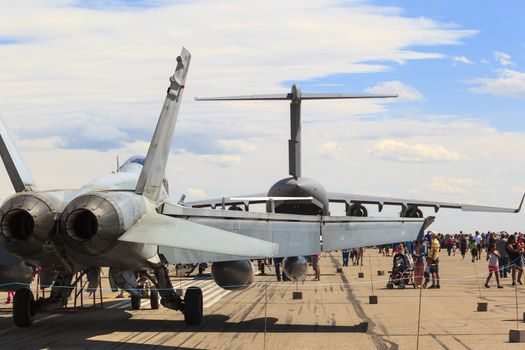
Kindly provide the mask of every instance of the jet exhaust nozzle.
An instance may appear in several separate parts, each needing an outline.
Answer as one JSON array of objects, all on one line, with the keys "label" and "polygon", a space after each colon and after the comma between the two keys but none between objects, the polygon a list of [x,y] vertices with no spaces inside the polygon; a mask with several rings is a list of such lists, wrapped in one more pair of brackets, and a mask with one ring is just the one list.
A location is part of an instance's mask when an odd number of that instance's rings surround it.
[{"label": "jet exhaust nozzle", "polygon": [[21,193],[13,196],[7,200],[0,209],[0,232],[6,248],[15,254],[24,257],[30,257],[41,252],[43,248],[43,242],[50,240],[55,228],[55,218],[61,203],[58,199],[49,195],[39,194]]},{"label": "jet exhaust nozzle", "polygon": [[66,239],[65,244],[77,252],[92,255],[102,254],[109,250],[118,242],[118,238],[140,219],[146,212],[145,202],[142,196],[126,192],[93,192],[77,197],[66,206],[61,216],[60,225],[61,232]]}]

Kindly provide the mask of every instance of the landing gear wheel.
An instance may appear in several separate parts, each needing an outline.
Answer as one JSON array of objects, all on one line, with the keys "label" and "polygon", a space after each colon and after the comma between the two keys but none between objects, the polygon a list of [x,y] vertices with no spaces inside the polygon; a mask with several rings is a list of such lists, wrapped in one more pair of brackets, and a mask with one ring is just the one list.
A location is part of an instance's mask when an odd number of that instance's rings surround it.
[{"label": "landing gear wheel", "polygon": [[150,303],[151,309],[159,309],[159,292],[156,290],[152,290],[154,289],[150,290]]},{"label": "landing gear wheel", "polygon": [[189,287],[185,293],[184,304],[184,317],[186,325],[191,326],[195,326],[200,324],[202,320],[203,314],[203,299],[202,290],[197,287]]},{"label": "landing gear wheel", "polygon": [[401,281],[399,281],[397,286],[398,286],[399,289],[404,289],[405,287],[405,283]]},{"label": "landing gear wheel", "polygon": [[141,298],[138,296],[133,296],[132,294],[131,299],[131,306],[132,310],[139,310],[141,305]]},{"label": "landing gear wheel", "polygon": [[394,286],[392,282],[388,282],[386,286],[388,290],[389,289],[393,289]]},{"label": "landing gear wheel", "polygon": [[16,291],[13,303],[13,318],[14,322],[17,327],[28,327],[32,325],[33,321],[33,317],[36,312],[36,305],[33,294],[31,290],[26,288],[24,288]]}]

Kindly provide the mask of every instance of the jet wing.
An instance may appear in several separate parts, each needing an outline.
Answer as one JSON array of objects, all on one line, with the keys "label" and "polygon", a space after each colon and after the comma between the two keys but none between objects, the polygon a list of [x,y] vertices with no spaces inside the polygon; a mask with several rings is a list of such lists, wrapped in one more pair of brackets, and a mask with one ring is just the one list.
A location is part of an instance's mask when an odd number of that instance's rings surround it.
[{"label": "jet wing", "polygon": [[238,199],[240,198],[255,198],[262,197],[266,196],[266,193],[259,193],[257,194],[242,195],[231,197],[224,197],[212,198],[199,201],[195,201],[180,203],[185,206],[193,208],[210,208],[214,209],[220,207],[223,209],[228,209],[225,207],[234,206],[239,206],[253,204],[265,203],[265,200],[257,201],[246,201]]},{"label": "jet wing", "polygon": [[276,203],[286,202],[291,204],[294,203],[301,204],[310,203],[322,208],[322,203],[314,197],[291,197],[269,196],[262,194],[249,195],[230,197],[226,197],[211,199],[196,202],[178,203],[182,205],[193,208],[206,208],[217,209],[217,208],[225,210],[243,210],[248,211],[251,204],[261,204],[270,203],[270,210],[273,214],[275,211]]},{"label": "jet wing", "polygon": [[382,211],[384,205],[400,206],[402,208],[406,208],[407,206],[432,207],[436,213],[441,208],[459,209],[463,211],[493,212],[504,213],[518,213],[521,209],[525,197],[525,193],[522,198],[518,208],[510,208],[487,206],[476,205],[455,203],[427,201],[423,200],[394,198],[375,196],[348,194],[328,192],[329,202],[353,204],[371,204],[378,205],[380,211]]},{"label": "jet wing", "polygon": [[[422,236],[425,228],[432,222],[433,218],[367,218],[340,216],[317,216],[271,213],[264,213],[214,209],[200,209],[184,207],[175,204],[165,203],[158,209],[161,213],[170,217],[189,220],[194,223],[212,227],[250,237],[263,241],[272,242],[278,244],[278,252],[273,256],[282,257],[317,254],[323,251],[327,251],[404,241],[415,240]],[[211,253],[200,248],[190,249],[161,246],[158,251],[171,263],[192,263],[251,259],[269,257],[264,255],[256,255],[234,256],[229,254]]]},{"label": "jet wing", "polygon": [[121,236],[118,240],[123,241],[156,245],[168,247],[175,247],[183,249],[197,249],[208,252],[235,255],[259,255],[273,257],[277,252],[277,244],[245,236],[192,222],[184,219],[166,216],[153,211],[144,215],[142,219]]}]

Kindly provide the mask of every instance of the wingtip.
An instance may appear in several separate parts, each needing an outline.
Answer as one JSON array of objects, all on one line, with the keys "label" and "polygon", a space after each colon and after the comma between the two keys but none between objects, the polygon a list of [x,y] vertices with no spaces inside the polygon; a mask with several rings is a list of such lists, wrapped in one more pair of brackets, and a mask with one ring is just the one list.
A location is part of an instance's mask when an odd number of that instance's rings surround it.
[{"label": "wingtip", "polygon": [[525,192],[522,197],[521,201],[518,208],[513,212],[515,213],[519,213],[521,210],[523,203],[525,199]]}]

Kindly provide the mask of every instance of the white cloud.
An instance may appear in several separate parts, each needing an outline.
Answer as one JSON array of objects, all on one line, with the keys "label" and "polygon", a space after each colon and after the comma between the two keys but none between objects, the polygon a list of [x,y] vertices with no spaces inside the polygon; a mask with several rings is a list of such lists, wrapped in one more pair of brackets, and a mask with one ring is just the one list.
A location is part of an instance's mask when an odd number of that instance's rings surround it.
[{"label": "white cloud", "polygon": [[334,142],[327,142],[317,146],[317,154],[324,158],[329,159],[334,158],[332,157],[338,156],[344,153],[344,150],[340,147]]},{"label": "white cloud", "polygon": [[207,155],[202,157],[203,160],[207,162],[215,165],[221,167],[226,168],[239,166],[241,162],[241,158],[239,156],[235,155]]},{"label": "white cloud", "polygon": [[199,188],[193,188],[189,187],[191,188],[187,188],[186,192],[189,198],[192,198],[197,199],[206,197],[206,192],[203,190]]},{"label": "white cloud", "polygon": [[375,144],[372,151],[372,155],[375,157],[387,160],[402,162],[430,162],[441,161],[454,162],[460,160],[461,158],[459,154],[453,151],[451,151],[440,145],[430,144],[424,144],[418,143],[414,144],[410,144],[391,139],[385,139]]},{"label": "white cloud", "polygon": [[378,94],[397,94],[400,96],[395,100],[400,101],[417,101],[423,99],[423,95],[415,88],[405,84],[399,81],[386,81],[373,86],[368,88],[364,91],[371,93]]},{"label": "white cloud", "polygon": [[421,193],[428,193],[445,194],[462,195],[468,194],[476,191],[479,192],[481,191],[484,192],[482,184],[478,181],[472,179],[468,177],[459,178],[455,178],[440,176],[432,176],[430,183],[425,184],[419,188],[414,189],[410,192]]},{"label": "white cloud", "polygon": [[253,152],[257,150],[257,145],[249,141],[240,139],[231,140],[230,138],[226,140],[218,140],[217,142],[220,148],[226,152],[247,153]]},{"label": "white cloud", "polygon": [[497,51],[494,51],[494,57],[495,61],[504,66],[513,65],[515,64],[513,63],[510,55],[506,53]]},{"label": "white cloud", "polygon": [[490,62],[489,61],[485,59],[481,59],[480,62],[480,63],[485,64],[490,64]]},{"label": "white cloud", "polygon": [[469,90],[476,93],[486,93],[495,95],[521,98],[525,98],[525,73],[519,71],[508,69],[503,69],[496,71],[498,77],[492,78],[476,78],[469,81],[466,83],[473,85]]},{"label": "white cloud", "polygon": [[467,64],[473,64],[473,62],[465,56],[455,56],[451,59],[455,62]]}]

